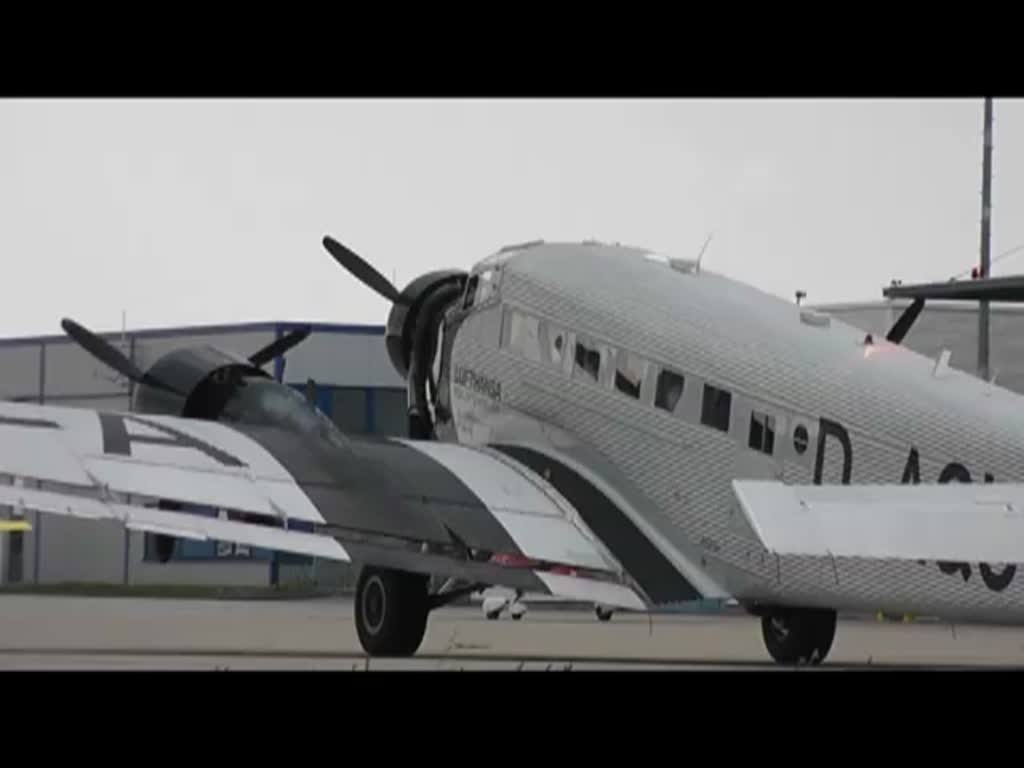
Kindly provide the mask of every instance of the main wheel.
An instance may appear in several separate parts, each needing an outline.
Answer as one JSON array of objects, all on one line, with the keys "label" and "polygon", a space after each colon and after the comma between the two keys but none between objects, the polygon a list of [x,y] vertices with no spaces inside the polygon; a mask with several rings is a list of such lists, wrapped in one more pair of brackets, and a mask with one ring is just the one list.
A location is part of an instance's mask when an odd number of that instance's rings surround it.
[{"label": "main wheel", "polygon": [[366,567],[361,572],[357,583],[355,613],[356,628],[363,649],[371,656],[408,656],[416,653],[425,634],[429,611],[428,576],[384,568]]},{"label": "main wheel", "polygon": [[824,661],[830,651],[835,635],[837,615],[833,609],[798,609],[794,608],[765,613],[761,619],[763,638],[768,652],[777,663],[788,665],[816,665]]}]

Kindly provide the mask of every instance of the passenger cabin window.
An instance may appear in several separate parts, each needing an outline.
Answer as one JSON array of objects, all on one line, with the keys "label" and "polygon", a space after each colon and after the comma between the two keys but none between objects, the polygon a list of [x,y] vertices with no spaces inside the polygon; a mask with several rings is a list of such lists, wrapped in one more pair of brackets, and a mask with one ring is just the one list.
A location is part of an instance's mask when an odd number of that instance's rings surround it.
[{"label": "passenger cabin window", "polygon": [[600,381],[601,352],[600,348],[595,344],[590,344],[581,340],[576,343],[575,349],[574,368],[574,372],[578,372],[596,382]]},{"label": "passenger cabin window", "polygon": [[664,369],[659,372],[655,397],[655,406],[669,412],[674,412],[684,390],[685,381],[683,376],[671,370]]},{"label": "passenger cabin window", "polygon": [[730,425],[731,393],[705,383],[703,396],[701,422],[705,425],[718,429],[728,433]]},{"label": "passenger cabin window", "polygon": [[750,448],[772,455],[774,448],[775,420],[773,416],[755,411],[751,414],[749,437],[748,443]]},{"label": "passenger cabin window", "polygon": [[510,348],[518,352],[527,359],[536,362],[541,362],[541,348],[539,330],[539,319],[516,311],[512,311],[509,344]]},{"label": "passenger cabin window", "polygon": [[647,361],[633,354],[626,352],[620,352],[616,366],[614,386],[618,391],[635,399],[639,399],[643,380],[646,375],[648,365]]}]

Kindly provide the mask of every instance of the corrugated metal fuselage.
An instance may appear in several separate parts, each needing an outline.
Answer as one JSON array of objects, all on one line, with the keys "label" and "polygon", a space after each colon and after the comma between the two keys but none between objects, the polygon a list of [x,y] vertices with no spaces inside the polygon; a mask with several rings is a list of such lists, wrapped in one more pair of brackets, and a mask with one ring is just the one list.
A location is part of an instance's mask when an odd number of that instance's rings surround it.
[{"label": "corrugated metal fuselage", "polygon": [[[733,478],[779,478],[788,483],[920,483],[1024,480],[1024,415],[1020,396],[878,338],[867,344],[864,332],[711,272],[679,269],[643,250],[593,244],[541,244],[505,253],[478,266],[492,270],[492,285],[478,292],[474,311],[459,327],[452,352],[450,393],[457,438],[465,443],[522,445],[573,467],[616,503],[701,594],[767,602],[892,611],[912,610],[962,619],[1024,621],[1024,576],[1014,564],[944,563],[771,556],[763,550],[743,520],[730,485]],[[677,375],[684,385],[667,396]]]}]

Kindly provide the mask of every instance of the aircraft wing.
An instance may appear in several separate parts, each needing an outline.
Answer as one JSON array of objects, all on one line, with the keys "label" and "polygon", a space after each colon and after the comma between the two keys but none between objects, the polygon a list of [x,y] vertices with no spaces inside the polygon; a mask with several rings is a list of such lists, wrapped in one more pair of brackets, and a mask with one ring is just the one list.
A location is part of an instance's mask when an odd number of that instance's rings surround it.
[{"label": "aircraft wing", "polygon": [[740,506],[765,548],[774,554],[1001,563],[1024,563],[1024,484],[970,484],[966,483],[882,485],[796,486],[772,481],[733,480],[733,487]]},{"label": "aircraft wing", "polygon": [[184,538],[221,540],[322,558],[401,568],[626,608],[644,609],[644,600],[626,582],[623,573],[562,497],[528,469],[497,453],[463,446],[395,439],[355,440],[329,432],[297,433],[271,426],[256,426],[141,414],[5,402],[0,403],[0,476],[10,477],[10,484],[0,484],[0,506],[82,518],[118,521],[130,529]]}]

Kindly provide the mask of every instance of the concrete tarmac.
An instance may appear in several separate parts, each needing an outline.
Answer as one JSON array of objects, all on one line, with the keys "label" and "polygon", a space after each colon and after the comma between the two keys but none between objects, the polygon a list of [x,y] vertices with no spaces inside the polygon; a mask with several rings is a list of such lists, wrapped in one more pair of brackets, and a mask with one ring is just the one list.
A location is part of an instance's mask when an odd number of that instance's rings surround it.
[{"label": "concrete tarmac", "polygon": [[[382,670],[575,669],[777,669],[763,647],[758,620],[744,615],[616,615],[608,622],[599,622],[592,612],[531,608],[523,619],[485,620],[479,607],[449,607],[433,612],[420,653],[412,659],[367,660],[359,645],[353,621],[353,601],[343,598],[249,601],[0,595],[0,669],[171,669]],[[1024,667],[1024,629],[951,625],[932,622],[902,624],[857,619],[840,621],[831,655],[822,669],[873,666],[956,667]]]}]

